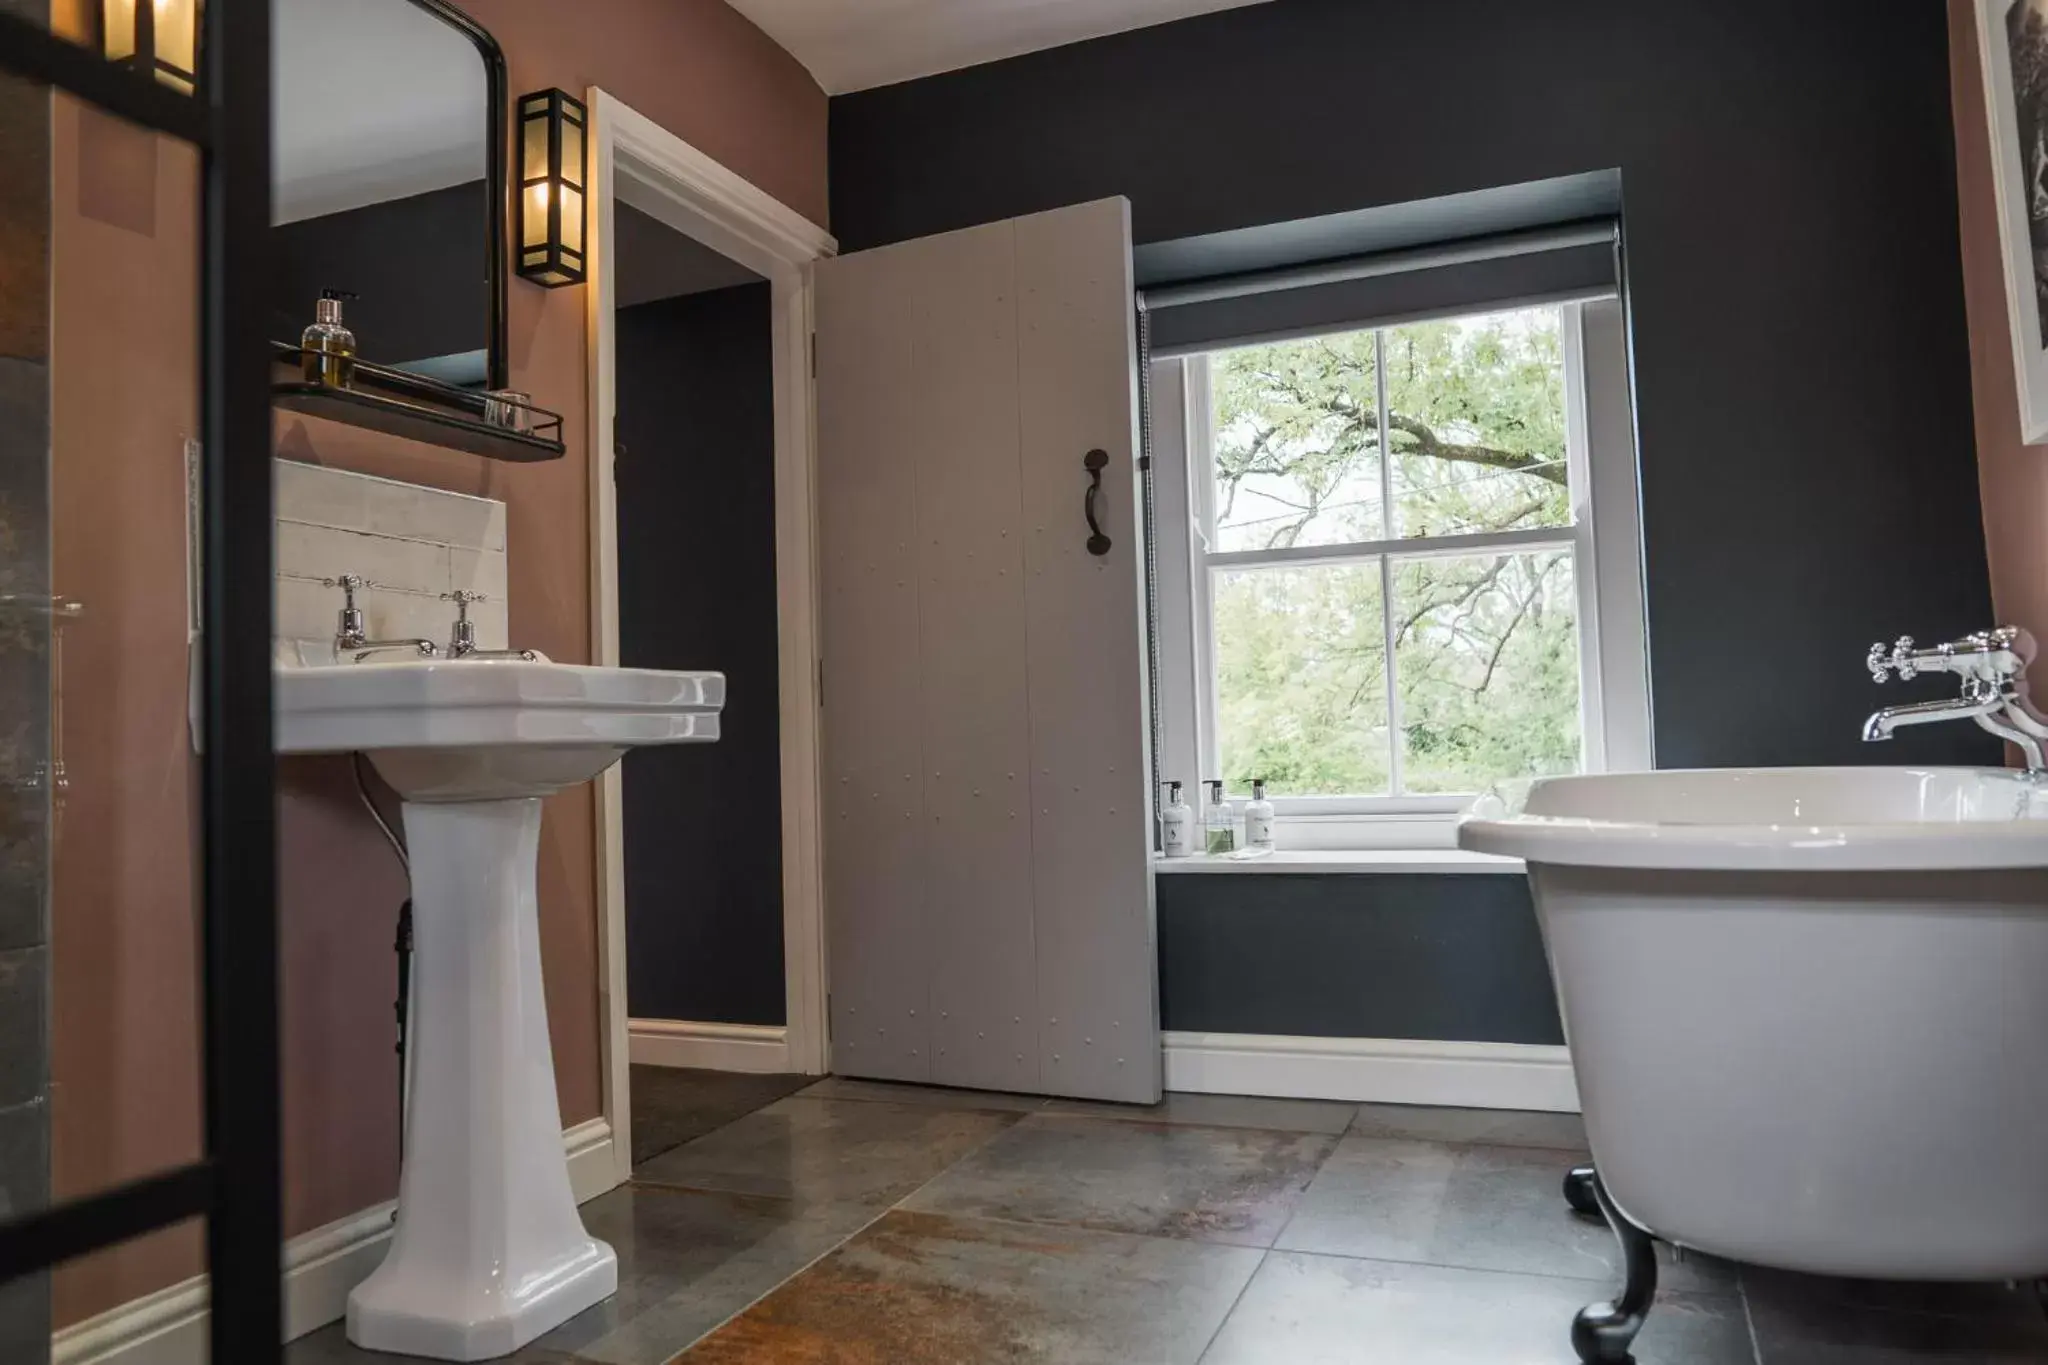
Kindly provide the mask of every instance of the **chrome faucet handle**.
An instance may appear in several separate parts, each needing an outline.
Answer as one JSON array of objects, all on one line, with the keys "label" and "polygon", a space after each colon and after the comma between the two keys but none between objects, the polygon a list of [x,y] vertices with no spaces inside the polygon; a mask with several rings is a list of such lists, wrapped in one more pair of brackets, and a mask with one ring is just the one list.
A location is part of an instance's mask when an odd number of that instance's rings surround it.
[{"label": "chrome faucet handle", "polygon": [[2025,629],[2007,626],[1971,633],[1965,637],[1925,649],[1916,649],[1911,636],[1902,636],[1888,649],[1881,643],[1872,646],[1865,661],[1875,681],[1883,682],[1890,671],[1904,681],[1924,673],[1949,673],[1964,678],[1965,682],[2005,687],[2023,678],[2036,653],[2035,641]]},{"label": "chrome faucet handle", "polygon": [[336,577],[321,579],[323,586],[340,588],[344,594],[344,602],[337,619],[336,647],[338,652],[357,647],[366,639],[365,620],[355,600],[356,590],[373,585],[361,576],[353,573],[345,573]]},{"label": "chrome faucet handle", "polygon": [[1875,682],[1882,684],[1894,670],[1902,682],[1917,676],[1919,669],[1914,653],[1914,639],[1910,636],[1902,635],[1889,647],[1883,642],[1874,643],[1869,649],[1866,664]]},{"label": "chrome faucet handle", "polygon": [[477,652],[474,623],[467,617],[470,604],[489,600],[484,594],[459,589],[439,595],[442,600],[456,603],[457,615],[452,627],[449,653],[451,657],[460,658]]}]

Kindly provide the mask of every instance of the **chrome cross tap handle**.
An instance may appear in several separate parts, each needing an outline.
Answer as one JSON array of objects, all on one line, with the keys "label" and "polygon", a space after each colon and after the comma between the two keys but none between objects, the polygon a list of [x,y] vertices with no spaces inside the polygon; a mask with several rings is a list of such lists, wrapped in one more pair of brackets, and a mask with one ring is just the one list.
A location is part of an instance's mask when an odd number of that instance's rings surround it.
[{"label": "chrome cross tap handle", "polygon": [[364,615],[355,602],[356,590],[376,586],[357,574],[346,573],[334,578],[322,579],[323,586],[342,588],[345,600],[337,619],[337,629],[333,644],[337,658],[352,654],[358,663],[377,653],[396,651],[410,652],[421,658],[433,658],[438,652],[438,644],[424,638],[405,638],[389,640],[372,640],[367,637]]},{"label": "chrome cross tap handle", "polygon": [[456,603],[457,616],[451,628],[451,639],[448,651],[449,658],[479,660],[510,659],[532,662],[542,659],[537,651],[520,649],[482,650],[476,644],[475,624],[468,619],[468,608],[472,604],[489,600],[484,594],[462,590],[441,594],[441,599]]},{"label": "chrome cross tap handle", "polygon": [[470,604],[487,600],[484,594],[459,589],[441,595],[441,600],[455,602],[457,615],[451,629],[451,639],[448,650],[450,657],[461,658],[476,652],[475,627],[468,617],[468,608]]},{"label": "chrome cross tap handle", "polygon": [[2024,629],[2008,626],[1979,632],[1927,649],[1917,649],[1911,636],[1902,636],[1888,649],[1882,642],[1871,646],[1865,663],[1874,680],[1882,684],[1891,673],[1903,681],[1925,673],[1949,673],[1961,679],[1961,695],[1955,699],[1930,701],[1885,708],[1871,715],[1864,724],[1863,738],[1868,741],[1889,740],[1898,727],[1954,719],[1970,719],[1982,729],[2016,746],[2024,757],[2030,774],[2041,775],[2048,767],[2043,741],[2048,739],[2048,719],[2029,700],[2026,673],[2036,654],[2035,641]]},{"label": "chrome cross tap handle", "polygon": [[1913,657],[1914,641],[1910,635],[1902,635],[1889,648],[1881,641],[1870,646],[1866,662],[1874,680],[1880,684],[1886,681],[1890,671],[1895,670],[1901,681],[1909,680],[1919,672]]}]

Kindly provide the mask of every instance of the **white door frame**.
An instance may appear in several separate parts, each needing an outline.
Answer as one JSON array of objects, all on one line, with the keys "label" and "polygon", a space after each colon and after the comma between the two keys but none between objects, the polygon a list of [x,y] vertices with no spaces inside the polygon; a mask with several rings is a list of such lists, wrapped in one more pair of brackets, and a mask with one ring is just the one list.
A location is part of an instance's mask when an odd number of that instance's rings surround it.
[{"label": "white door frame", "polygon": [[[773,312],[776,538],[787,1067],[817,1075],[826,1071],[825,968],[820,829],[813,415],[810,368],[811,262],[836,253],[836,243],[824,230],[606,92],[593,86],[586,92],[592,148],[588,233],[594,259],[588,289],[592,657],[600,666],[619,663],[617,525],[614,477],[615,280],[613,246],[615,196],[769,280]],[[604,1113],[612,1127],[619,1180],[631,1170],[630,1045],[626,984],[621,770],[616,765],[596,785]]]}]

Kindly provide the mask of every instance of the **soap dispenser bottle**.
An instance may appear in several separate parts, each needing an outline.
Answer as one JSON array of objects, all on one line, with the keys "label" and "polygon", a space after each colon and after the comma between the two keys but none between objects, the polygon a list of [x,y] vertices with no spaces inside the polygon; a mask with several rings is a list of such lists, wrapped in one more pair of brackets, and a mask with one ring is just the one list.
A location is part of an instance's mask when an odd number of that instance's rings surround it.
[{"label": "soap dispenser bottle", "polygon": [[1266,781],[1261,778],[1253,780],[1252,800],[1244,807],[1246,845],[1252,849],[1272,850],[1275,846],[1274,837],[1274,805],[1266,798]]},{"label": "soap dispenser bottle", "polygon": [[1236,846],[1236,825],[1233,807],[1223,796],[1223,784],[1221,780],[1210,780],[1208,808],[1205,815],[1205,851],[1212,855],[1232,853]]},{"label": "soap dispenser bottle", "polygon": [[345,291],[324,288],[316,307],[316,321],[304,330],[301,340],[302,370],[305,381],[344,389],[351,384],[355,367],[356,337],[342,322],[342,300],[356,296]]},{"label": "soap dispenser bottle", "polygon": [[1161,813],[1163,855],[1168,858],[1186,857],[1194,853],[1194,812],[1183,798],[1183,783],[1171,780],[1167,785],[1167,803]]}]

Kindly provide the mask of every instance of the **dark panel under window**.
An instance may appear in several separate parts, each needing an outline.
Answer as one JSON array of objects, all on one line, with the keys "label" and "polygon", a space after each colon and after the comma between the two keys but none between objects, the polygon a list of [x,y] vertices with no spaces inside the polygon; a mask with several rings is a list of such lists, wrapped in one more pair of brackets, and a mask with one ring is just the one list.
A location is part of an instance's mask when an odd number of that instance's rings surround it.
[{"label": "dark panel under window", "polygon": [[1263,873],[1165,873],[1156,877],[1163,1027],[1172,1031],[1560,1044],[1563,1038],[1546,958],[1525,877],[1494,874],[1299,874]]}]

